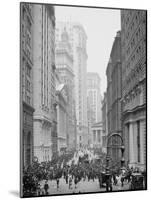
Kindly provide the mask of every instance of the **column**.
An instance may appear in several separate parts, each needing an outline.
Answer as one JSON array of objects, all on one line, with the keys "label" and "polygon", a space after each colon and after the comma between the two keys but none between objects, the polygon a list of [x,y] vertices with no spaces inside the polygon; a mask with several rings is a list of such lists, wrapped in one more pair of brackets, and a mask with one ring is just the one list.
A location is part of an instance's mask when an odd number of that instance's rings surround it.
[{"label": "column", "polygon": [[136,121],[134,124],[133,122],[133,142],[134,156],[134,163],[138,163],[138,146],[137,142],[138,130],[138,125]]},{"label": "column", "polygon": [[133,132],[133,125],[131,122],[129,125],[129,163],[132,164],[134,163],[134,138],[133,135],[134,137]]},{"label": "column", "polygon": [[124,128],[124,138],[123,136],[124,140],[125,150],[124,155],[125,153],[125,159],[127,163],[129,160],[129,124],[126,124]]},{"label": "column", "polygon": [[146,149],[146,140],[145,142],[146,138],[146,125],[145,120],[141,120],[143,121],[140,121],[140,155],[141,153],[140,158],[140,162],[141,164],[145,164]]}]

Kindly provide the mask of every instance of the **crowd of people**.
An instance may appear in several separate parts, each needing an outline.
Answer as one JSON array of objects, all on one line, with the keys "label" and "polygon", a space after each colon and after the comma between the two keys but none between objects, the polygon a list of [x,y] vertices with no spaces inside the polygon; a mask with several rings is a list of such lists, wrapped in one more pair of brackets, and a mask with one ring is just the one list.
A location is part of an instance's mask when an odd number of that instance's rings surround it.
[{"label": "crowd of people", "polygon": [[[122,188],[125,183],[129,183],[131,180],[131,175],[134,169],[127,169],[123,174],[119,171],[110,171],[110,174],[106,174],[105,169],[105,158],[103,157],[94,155],[91,151],[81,150],[82,151],[73,152],[69,154],[64,154],[51,160],[53,161],[39,163],[34,161],[33,164],[26,169],[24,169],[23,178],[23,188],[24,196],[32,196],[49,195],[49,186],[48,181],[56,180],[56,187],[58,191],[60,184],[60,180],[62,177],[67,185],[68,183],[69,190],[73,188],[77,189],[77,184],[81,181],[94,181],[97,179],[100,188],[106,187],[106,191],[113,191],[113,185],[121,185]],[[40,181],[45,181],[42,190],[41,188]]]}]

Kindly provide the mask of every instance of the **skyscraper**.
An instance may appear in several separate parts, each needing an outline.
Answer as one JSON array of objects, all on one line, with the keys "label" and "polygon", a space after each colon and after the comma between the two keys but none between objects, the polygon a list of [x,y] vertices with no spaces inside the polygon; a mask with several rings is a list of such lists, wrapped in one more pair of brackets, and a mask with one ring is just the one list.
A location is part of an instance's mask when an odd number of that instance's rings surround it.
[{"label": "skyscraper", "polygon": [[56,41],[59,40],[64,29],[65,27],[68,34],[70,43],[71,43],[71,50],[73,57],[73,67],[74,77],[75,91],[75,105],[76,109],[77,129],[77,141],[78,147],[85,146],[88,144],[88,139],[87,134],[88,136],[87,117],[87,106],[86,87],[86,83],[87,63],[86,42],[87,38],[85,31],[82,25],[78,23],[62,22],[58,22],[56,26]]},{"label": "skyscraper", "polygon": [[92,114],[91,112],[91,123],[93,123],[100,122],[101,120],[101,88],[100,90],[101,84],[101,80],[99,74],[92,72],[88,72],[87,75],[87,100],[88,106],[91,110]]},{"label": "skyscraper", "polygon": [[56,57],[56,72],[60,79],[61,83],[65,84],[67,91],[67,97],[68,95],[67,102],[67,119],[68,123],[67,127],[68,127],[66,132],[67,138],[67,148],[71,150],[76,148],[76,125],[75,106],[75,93],[74,89],[75,89],[74,81],[73,62],[73,57],[71,51],[71,45],[69,41],[69,37],[65,27],[61,35],[61,39],[57,41],[56,42],[56,49],[55,53]]},{"label": "skyscraper", "polygon": [[92,142],[93,144],[95,140],[93,139],[96,138],[91,135],[93,135],[92,126],[97,123],[97,127],[98,125],[98,121],[100,124],[101,120],[101,92],[100,88],[101,84],[101,80],[99,74],[97,73],[92,72],[88,72],[87,75],[87,110],[88,124],[89,142],[92,146]]},{"label": "skyscraper", "polygon": [[39,162],[46,161],[50,160],[53,154],[53,152],[57,152],[57,139],[56,124],[55,111],[56,113],[55,106],[55,48],[55,23],[54,8],[49,5],[36,4],[33,8],[34,16],[34,36],[33,41],[34,39],[34,62],[33,79],[34,83],[33,87],[34,95],[34,106],[35,110],[34,115],[34,154],[38,159]]}]

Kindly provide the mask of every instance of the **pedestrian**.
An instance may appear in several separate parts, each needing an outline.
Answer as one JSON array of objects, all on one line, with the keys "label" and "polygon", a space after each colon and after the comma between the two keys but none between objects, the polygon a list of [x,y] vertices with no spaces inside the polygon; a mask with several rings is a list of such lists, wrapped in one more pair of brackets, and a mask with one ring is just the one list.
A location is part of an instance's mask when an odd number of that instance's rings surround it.
[{"label": "pedestrian", "polygon": [[49,188],[48,181],[46,180],[44,185],[45,195],[48,195],[48,190]]},{"label": "pedestrian", "polygon": [[107,175],[106,178],[106,191],[112,191],[112,184],[111,175]]},{"label": "pedestrian", "polygon": [[59,178],[56,179],[57,187],[57,191],[59,188]]},{"label": "pedestrian", "polygon": [[117,184],[116,174],[113,174],[113,179],[114,185],[118,185]]},{"label": "pedestrian", "polygon": [[116,176],[117,184],[115,184],[119,186],[120,184],[120,176],[118,175]]},{"label": "pedestrian", "polygon": [[74,183],[75,185],[75,190],[77,187],[78,179],[75,175]]},{"label": "pedestrian", "polygon": [[72,177],[70,175],[69,180],[69,189],[71,189],[72,183]]},{"label": "pedestrian", "polygon": [[41,188],[40,183],[38,183],[37,188],[37,193],[39,197],[41,194]]},{"label": "pedestrian", "polygon": [[68,173],[66,173],[65,180],[66,180],[66,184],[68,184]]},{"label": "pedestrian", "polygon": [[102,177],[100,173],[98,178],[99,180],[99,185],[101,189],[102,186]]},{"label": "pedestrian", "polygon": [[121,185],[123,188],[124,184],[124,176],[122,174],[121,179]]}]

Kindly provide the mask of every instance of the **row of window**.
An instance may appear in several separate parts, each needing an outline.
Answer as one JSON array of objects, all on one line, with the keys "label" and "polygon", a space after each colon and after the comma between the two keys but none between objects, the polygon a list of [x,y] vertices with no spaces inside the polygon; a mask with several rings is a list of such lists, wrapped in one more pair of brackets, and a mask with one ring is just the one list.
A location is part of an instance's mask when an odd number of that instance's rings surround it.
[{"label": "row of window", "polygon": [[123,77],[128,75],[132,68],[133,69],[134,67],[140,59],[142,56],[145,50],[145,48],[146,44],[143,42],[141,43],[137,46],[137,47],[134,52],[129,58],[126,65],[123,65],[122,71],[123,75]]},{"label": "row of window", "polygon": [[139,42],[141,37],[142,37],[142,32],[140,26],[135,33],[135,34],[132,39],[130,43],[127,48],[126,53],[126,57],[128,57],[131,53],[135,47]]},{"label": "row of window", "polygon": [[[134,30],[135,26],[140,20],[140,15],[142,11],[130,11],[129,14],[124,18],[126,19],[122,21],[125,26],[125,29],[128,34],[130,30],[130,32]],[[127,38],[130,36],[126,36]]]}]

